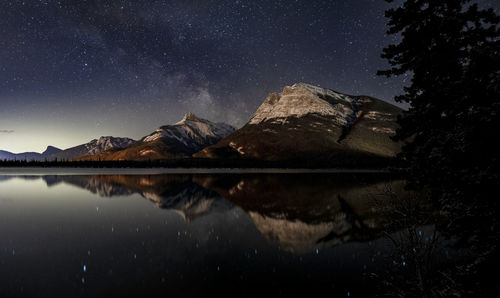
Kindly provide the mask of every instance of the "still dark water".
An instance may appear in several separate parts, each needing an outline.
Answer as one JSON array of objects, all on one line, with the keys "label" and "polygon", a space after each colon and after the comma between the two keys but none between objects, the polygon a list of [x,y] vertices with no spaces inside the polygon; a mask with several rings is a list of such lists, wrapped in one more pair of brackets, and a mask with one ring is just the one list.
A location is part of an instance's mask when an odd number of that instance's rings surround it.
[{"label": "still dark water", "polygon": [[389,244],[380,236],[379,227],[385,219],[375,212],[374,203],[389,199],[382,195],[390,185],[392,191],[401,192],[404,181],[393,180],[381,173],[361,174],[348,173],[326,174],[234,174],[76,175],[17,175],[11,173],[0,177],[0,297],[143,297],[155,295],[168,296],[293,296],[325,293],[329,296],[348,297],[372,295],[378,284],[369,276],[383,266],[385,261],[382,256]]}]

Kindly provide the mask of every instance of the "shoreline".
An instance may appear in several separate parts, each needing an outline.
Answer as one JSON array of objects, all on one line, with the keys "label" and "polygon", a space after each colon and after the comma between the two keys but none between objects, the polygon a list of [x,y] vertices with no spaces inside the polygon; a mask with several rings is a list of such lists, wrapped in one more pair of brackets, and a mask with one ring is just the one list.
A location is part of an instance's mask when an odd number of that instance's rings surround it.
[{"label": "shoreline", "polygon": [[338,168],[322,169],[290,168],[86,168],[48,167],[0,167],[0,175],[8,176],[25,175],[33,175],[37,176],[50,175],[94,175],[98,174],[109,175],[145,175],[174,174],[387,174],[391,172],[386,169],[348,169]]}]

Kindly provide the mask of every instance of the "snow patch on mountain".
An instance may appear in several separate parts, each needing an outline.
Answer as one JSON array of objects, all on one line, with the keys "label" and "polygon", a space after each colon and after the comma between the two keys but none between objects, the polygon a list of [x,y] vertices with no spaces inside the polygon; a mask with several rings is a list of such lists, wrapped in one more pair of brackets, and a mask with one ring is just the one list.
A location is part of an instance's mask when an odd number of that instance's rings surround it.
[{"label": "snow patch on mountain", "polygon": [[374,131],[374,132],[386,134],[393,135],[397,132],[394,129],[386,127],[370,127],[370,130]]},{"label": "snow patch on mountain", "polygon": [[367,119],[371,120],[386,121],[393,121],[394,115],[393,115],[390,113],[386,113],[375,111],[370,111],[366,113],[365,113],[364,117]]}]

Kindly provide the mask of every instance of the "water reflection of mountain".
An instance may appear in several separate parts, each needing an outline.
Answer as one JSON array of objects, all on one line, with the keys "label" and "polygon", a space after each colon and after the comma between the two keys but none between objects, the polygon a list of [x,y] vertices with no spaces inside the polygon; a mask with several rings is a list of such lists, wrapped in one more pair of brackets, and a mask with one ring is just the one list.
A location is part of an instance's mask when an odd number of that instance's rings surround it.
[{"label": "water reflection of mountain", "polygon": [[392,192],[403,194],[404,181],[390,181],[386,178],[372,175],[307,175],[296,174],[292,175],[245,175],[238,177],[233,176],[218,180],[213,179],[201,185],[215,190],[228,200],[244,209],[250,216],[258,229],[271,243],[278,243],[286,250],[296,252],[305,252],[327,246],[333,246],[352,241],[366,241],[378,236],[380,227],[384,220],[377,212],[375,204],[389,198],[384,194],[389,186]]},{"label": "water reflection of mountain", "polygon": [[13,178],[13,176],[6,176],[0,175],[0,182],[7,181]]},{"label": "water reflection of mountain", "polygon": [[[317,248],[329,247],[352,241],[365,241],[378,237],[378,230],[384,219],[377,212],[375,206],[375,197],[382,201],[388,197],[379,196],[389,184],[388,178],[377,175],[301,174],[191,174],[187,175],[99,175],[77,176],[44,176],[43,178],[49,186],[62,182],[80,187],[104,197],[121,196],[136,193],[156,203],[159,208],[169,209],[178,213],[187,221],[192,221],[204,215],[216,212],[225,212],[237,206],[244,210],[260,232],[269,242],[279,244],[285,250],[299,253],[312,251]],[[393,192],[403,193],[403,181],[390,181]]]},{"label": "water reflection of mountain", "polygon": [[192,221],[198,217],[212,212],[225,211],[232,208],[232,204],[223,199],[216,193],[202,187],[193,181],[191,175],[85,175],[77,175],[73,176],[44,176],[43,178],[49,186],[62,182],[83,188],[102,197],[124,196],[136,193],[154,202],[159,208],[173,210],[181,216],[187,221]]},{"label": "water reflection of mountain", "polygon": [[[45,182],[46,182],[47,186],[51,187],[63,182],[81,188],[85,189],[89,191],[102,197],[107,197],[131,195],[135,192],[132,190],[123,183],[114,177],[102,175],[90,175],[86,176],[74,175],[63,176],[53,175],[42,176]],[[116,174],[111,176],[117,176]]]}]

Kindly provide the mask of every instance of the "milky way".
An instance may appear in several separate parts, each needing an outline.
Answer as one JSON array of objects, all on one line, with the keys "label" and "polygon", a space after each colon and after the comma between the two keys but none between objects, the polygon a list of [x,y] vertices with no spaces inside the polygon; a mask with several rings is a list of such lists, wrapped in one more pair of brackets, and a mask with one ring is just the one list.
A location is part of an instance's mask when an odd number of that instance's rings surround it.
[{"label": "milky way", "polygon": [[[125,136],[139,138],[161,125],[177,122],[187,110],[214,121],[224,121],[236,126],[245,124],[268,93],[280,91],[283,86],[303,82],[334,89],[347,94],[366,94],[391,102],[410,78],[404,76],[389,80],[375,75],[376,71],[386,67],[385,61],[380,58],[381,48],[394,41],[394,37],[385,35],[386,28],[384,12],[390,5],[381,0],[269,1],[208,1],[107,1],[103,0],[19,1],[0,1],[0,133],[0,149],[16,151],[40,151],[49,144],[65,148],[104,135]],[[494,1],[481,1],[486,6],[500,6]]]}]

